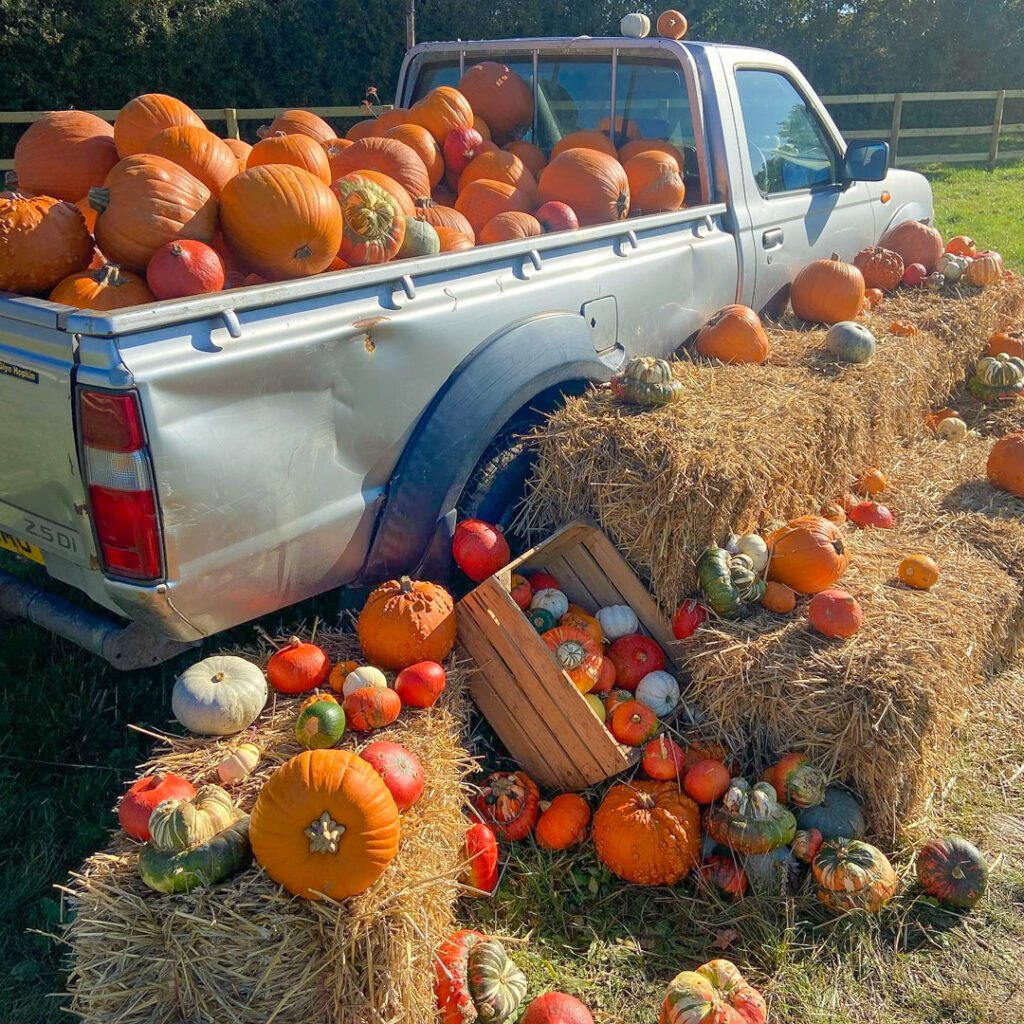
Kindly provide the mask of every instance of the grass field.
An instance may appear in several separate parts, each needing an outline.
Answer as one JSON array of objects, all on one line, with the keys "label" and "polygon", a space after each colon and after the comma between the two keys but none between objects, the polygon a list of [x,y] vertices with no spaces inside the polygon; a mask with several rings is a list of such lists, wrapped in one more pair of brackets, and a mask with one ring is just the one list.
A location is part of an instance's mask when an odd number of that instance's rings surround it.
[{"label": "grass field", "polygon": [[[646,891],[613,884],[588,850],[553,860],[528,846],[509,867],[498,900],[469,907],[483,926],[533,938],[517,955],[535,985],[557,983],[582,995],[611,1022],[647,1024],[666,976],[715,951],[733,929],[757,940],[738,954],[760,981],[771,977],[772,1019],[805,1024],[929,1024],[933,1022],[1017,1024],[1024,1020],[1024,993],[1019,952],[1024,943],[1024,824],[1006,813],[992,764],[1024,761],[1024,748],[1006,750],[979,729],[978,744],[953,771],[961,780],[946,809],[947,823],[1008,852],[991,900],[964,922],[922,900],[899,904],[875,928],[861,923],[826,923],[811,905],[748,900],[732,906],[694,897],[692,886]],[[181,663],[130,676],[111,672],[104,664],[26,624],[12,624],[0,636],[0,1024],[51,1024],[67,1018],[54,994],[62,989],[61,953],[49,939],[36,933],[55,930],[62,909],[53,885],[100,845],[116,820],[112,808],[147,747],[127,723],[162,727],[169,719],[169,685]],[[930,168],[942,234],[967,233],[1003,253],[1010,263],[1024,268],[1024,164],[996,171]],[[326,598],[289,615],[336,614],[337,599]],[[1006,684],[1016,706],[1024,706],[1024,683],[1015,677]],[[280,617],[263,625],[272,634],[286,631]],[[243,643],[252,629],[235,633]]]}]

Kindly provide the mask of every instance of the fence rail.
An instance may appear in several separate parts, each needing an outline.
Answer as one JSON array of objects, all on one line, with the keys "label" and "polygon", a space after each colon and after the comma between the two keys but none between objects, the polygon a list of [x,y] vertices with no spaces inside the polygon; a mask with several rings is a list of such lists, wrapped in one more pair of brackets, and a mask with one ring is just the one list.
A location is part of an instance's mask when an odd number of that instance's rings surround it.
[{"label": "fence rail", "polygon": [[[984,91],[850,94],[822,96],[823,103],[833,108],[857,104],[892,105],[890,124],[876,128],[843,131],[847,139],[884,138],[889,141],[894,166],[904,166],[934,162],[957,163],[986,163],[991,171],[999,160],[1024,159],[1024,149],[1000,150],[1002,136],[1024,134],[1024,123],[1003,123],[1003,112],[1006,100],[1024,100],[1024,89]],[[904,105],[911,102],[993,101],[993,121],[985,126],[906,128],[902,126]],[[989,137],[988,151],[946,153],[900,154],[900,140],[916,138],[953,138],[963,136]],[[281,107],[239,108],[224,107],[200,109],[195,112],[205,121],[225,122],[225,135],[239,137],[238,122],[271,119],[285,110]],[[365,108],[358,106],[326,106],[306,108],[322,117],[358,119],[365,116]],[[28,124],[42,118],[48,111],[0,112],[0,124]],[[93,110],[94,114],[109,121],[116,119],[119,110]],[[0,171],[12,169],[14,160],[0,158]]]}]

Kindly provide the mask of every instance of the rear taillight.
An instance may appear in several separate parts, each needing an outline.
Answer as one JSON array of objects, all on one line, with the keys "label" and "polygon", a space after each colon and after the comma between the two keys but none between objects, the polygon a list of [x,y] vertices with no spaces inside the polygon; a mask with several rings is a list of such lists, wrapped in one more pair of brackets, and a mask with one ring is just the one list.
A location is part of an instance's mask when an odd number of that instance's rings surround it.
[{"label": "rear taillight", "polygon": [[161,550],[159,525],[149,454],[146,446],[137,396],[132,392],[113,394],[83,389],[80,393],[80,424],[85,472],[92,514],[105,572],[111,575],[137,580],[155,580],[161,577]]}]

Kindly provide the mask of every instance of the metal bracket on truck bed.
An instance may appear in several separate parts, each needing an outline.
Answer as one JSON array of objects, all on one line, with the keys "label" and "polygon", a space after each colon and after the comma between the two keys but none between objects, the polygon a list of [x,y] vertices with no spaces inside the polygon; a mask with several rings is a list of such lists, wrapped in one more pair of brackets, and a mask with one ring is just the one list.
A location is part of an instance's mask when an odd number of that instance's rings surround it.
[{"label": "metal bracket on truck bed", "polygon": [[156,666],[197,644],[177,641],[161,636],[136,623],[123,624],[88,611],[0,569],[0,614],[23,618],[65,638],[104,659],[114,668],[127,671]]}]

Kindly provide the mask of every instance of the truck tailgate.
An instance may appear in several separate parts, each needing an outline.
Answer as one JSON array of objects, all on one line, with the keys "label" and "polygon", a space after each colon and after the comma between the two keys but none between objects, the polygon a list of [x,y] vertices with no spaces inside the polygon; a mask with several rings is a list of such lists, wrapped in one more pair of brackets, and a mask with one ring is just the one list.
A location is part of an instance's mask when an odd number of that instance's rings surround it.
[{"label": "truck tailgate", "polygon": [[35,300],[4,295],[0,300],[0,546],[46,564],[53,575],[66,579],[71,566],[89,566],[93,547],[88,518],[76,509],[85,509],[86,493],[80,474],[75,440],[72,401],[74,362],[74,336],[58,329],[57,310]]}]

